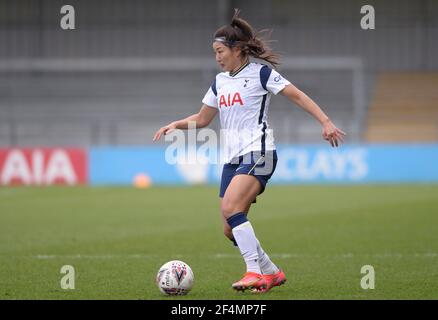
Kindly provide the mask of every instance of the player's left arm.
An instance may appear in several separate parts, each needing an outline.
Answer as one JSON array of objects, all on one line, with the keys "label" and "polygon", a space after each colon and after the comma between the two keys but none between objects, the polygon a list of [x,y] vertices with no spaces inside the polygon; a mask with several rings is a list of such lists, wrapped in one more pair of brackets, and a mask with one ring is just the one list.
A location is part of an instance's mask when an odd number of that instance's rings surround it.
[{"label": "player's left arm", "polygon": [[309,113],[316,119],[320,122],[323,128],[322,135],[325,140],[329,141],[332,147],[339,145],[339,141],[343,142],[343,137],[347,134],[336,127],[330,119],[314,101],[303,92],[296,87],[292,84],[288,84],[279,93],[285,96],[291,101],[299,106]]}]

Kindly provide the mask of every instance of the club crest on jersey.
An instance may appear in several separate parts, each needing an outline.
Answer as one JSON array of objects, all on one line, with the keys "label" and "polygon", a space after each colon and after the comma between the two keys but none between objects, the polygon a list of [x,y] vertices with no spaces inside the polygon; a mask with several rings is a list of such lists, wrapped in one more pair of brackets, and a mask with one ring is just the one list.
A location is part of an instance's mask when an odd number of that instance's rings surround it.
[{"label": "club crest on jersey", "polygon": [[220,96],[219,105],[220,108],[225,107],[231,107],[237,104],[243,105],[243,101],[241,97],[239,92],[232,93],[230,93],[227,95],[222,95]]}]

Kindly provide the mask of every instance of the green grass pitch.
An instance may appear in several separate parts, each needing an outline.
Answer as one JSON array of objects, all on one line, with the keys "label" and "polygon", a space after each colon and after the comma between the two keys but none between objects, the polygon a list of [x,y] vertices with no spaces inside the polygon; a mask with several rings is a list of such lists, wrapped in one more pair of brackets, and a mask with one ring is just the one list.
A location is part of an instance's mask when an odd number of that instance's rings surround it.
[{"label": "green grass pitch", "polygon": [[[222,234],[217,186],[181,187],[153,187],[149,189],[137,189],[126,187],[54,187],[40,188],[18,187],[0,189],[0,299],[438,299],[438,185],[275,186],[271,185],[251,208],[249,217],[264,248],[289,277],[286,284],[262,295],[233,292],[230,284],[239,279],[244,271],[244,264],[238,251]],[[154,282],[157,271],[162,264],[173,259],[183,260],[191,266],[195,275],[194,289],[185,297],[166,297],[160,293]],[[63,265],[73,265],[76,274],[75,290],[62,290],[59,284],[63,275],[59,272]],[[375,289],[363,290],[360,285],[362,265],[373,265],[375,272]]]}]

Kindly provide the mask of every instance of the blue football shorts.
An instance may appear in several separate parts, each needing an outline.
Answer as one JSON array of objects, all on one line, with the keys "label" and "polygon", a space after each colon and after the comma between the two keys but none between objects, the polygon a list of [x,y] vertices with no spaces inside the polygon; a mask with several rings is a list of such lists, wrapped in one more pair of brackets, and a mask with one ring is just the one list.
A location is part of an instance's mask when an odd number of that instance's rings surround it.
[{"label": "blue football shorts", "polygon": [[[254,151],[238,157],[236,157],[228,163],[224,164],[222,173],[219,198],[223,198],[225,192],[233,177],[240,174],[253,175],[260,182],[261,188],[260,194],[264,192],[267,183],[274,172],[277,164],[277,155],[276,150],[265,151],[264,155],[259,151]],[[256,199],[252,202],[255,203]]]}]

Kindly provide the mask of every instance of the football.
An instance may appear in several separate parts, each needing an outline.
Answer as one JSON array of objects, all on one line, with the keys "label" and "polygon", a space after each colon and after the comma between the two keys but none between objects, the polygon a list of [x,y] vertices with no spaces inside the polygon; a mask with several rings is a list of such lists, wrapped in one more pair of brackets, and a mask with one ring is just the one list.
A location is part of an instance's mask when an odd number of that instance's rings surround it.
[{"label": "football", "polygon": [[161,266],[157,274],[156,279],[156,283],[158,287],[161,292],[167,295],[185,295],[192,289],[194,281],[194,275],[192,269],[185,262],[177,260],[173,260],[168,262]]}]

